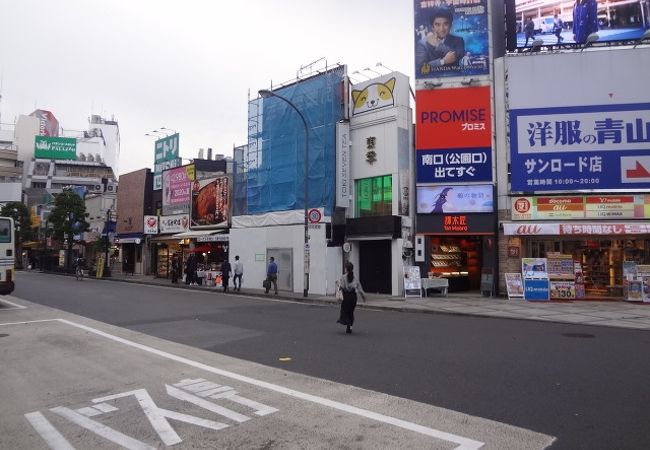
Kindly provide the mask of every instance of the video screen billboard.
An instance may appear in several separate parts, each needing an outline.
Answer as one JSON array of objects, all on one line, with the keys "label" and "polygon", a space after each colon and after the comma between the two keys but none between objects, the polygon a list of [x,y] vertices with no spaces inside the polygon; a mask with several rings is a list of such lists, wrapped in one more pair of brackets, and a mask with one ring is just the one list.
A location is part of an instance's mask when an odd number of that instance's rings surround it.
[{"label": "video screen billboard", "polygon": [[433,78],[489,74],[488,1],[484,0],[456,0],[452,2],[423,0],[415,0],[414,5],[415,22],[414,27],[415,68],[416,80],[421,80]]},{"label": "video screen billboard", "polygon": [[191,229],[228,227],[230,215],[230,182],[228,176],[219,177],[202,180],[197,180],[192,183],[192,196]]},{"label": "video screen billboard", "polygon": [[541,39],[545,45],[558,44],[585,44],[590,33],[598,33],[598,42],[629,41],[639,39],[649,24],[650,3],[646,1],[614,0],[579,0],[568,2],[564,0],[506,0],[506,15],[509,19],[508,28],[508,48],[512,50],[531,46],[534,39]]},{"label": "video screen billboard", "polygon": [[455,185],[451,186],[417,186],[417,214],[423,214],[471,213],[490,213],[494,211],[494,197],[492,185]]}]

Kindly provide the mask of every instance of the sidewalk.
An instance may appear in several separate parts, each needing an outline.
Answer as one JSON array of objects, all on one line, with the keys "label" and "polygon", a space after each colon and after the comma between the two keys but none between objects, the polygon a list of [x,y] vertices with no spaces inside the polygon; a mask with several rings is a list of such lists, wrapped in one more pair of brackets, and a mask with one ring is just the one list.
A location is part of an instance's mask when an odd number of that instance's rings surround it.
[{"label": "sidewalk", "polygon": [[[421,298],[412,298],[394,297],[378,294],[368,294],[366,303],[359,301],[357,308],[380,310],[390,310],[417,313],[440,313],[544,321],[646,330],[650,330],[650,304],[615,301],[534,302],[496,297],[485,297],[474,291],[473,293],[452,293],[447,296],[432,296]],[[277,295],[267,294],[261,289],[244,288],[241,292],[234,292],[227,294],[235,296],[240,295],[288,300],[316,304],[337,304],[334,296],[310,295],[306,298],[300,293],[281,292]],[[221,292],[221,288],[198,286],[189,286],[182,283],[173,284],[168,280],[149,276],[117,274],[105,280],[162,286],[184,289]]]}]

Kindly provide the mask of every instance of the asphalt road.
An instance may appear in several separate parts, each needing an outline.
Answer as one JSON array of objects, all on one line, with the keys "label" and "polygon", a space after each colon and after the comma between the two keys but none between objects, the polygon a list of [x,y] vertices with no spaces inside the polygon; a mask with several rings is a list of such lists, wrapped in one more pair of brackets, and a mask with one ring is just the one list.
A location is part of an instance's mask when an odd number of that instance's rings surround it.
[{"label": "asphalt road", "polygon": [[17,297],[153,336],[234,357],[424,403],[516,426],[557,437],[552,449],[650,449],[650,357],[650,333],[645,331],[478,317],[357,310],[354,334],[346,335],[343,328],[335,323],[338,313],[335,307],[298,304],[227,295],[94,280],[77,281],[73,278],[25,272],[14,293]]}]

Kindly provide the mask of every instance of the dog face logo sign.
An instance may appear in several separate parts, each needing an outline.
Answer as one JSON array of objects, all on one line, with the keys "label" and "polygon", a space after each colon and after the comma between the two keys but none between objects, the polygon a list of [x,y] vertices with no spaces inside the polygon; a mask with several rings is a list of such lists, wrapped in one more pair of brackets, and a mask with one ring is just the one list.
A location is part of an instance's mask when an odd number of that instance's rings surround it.
[{"label": "dog face logo sign", "polygon": [[395,86],[396,79],[394,76],[384,83],[380,82],[371,83],[362,90],[352,90],[353,108],[353,115],[365,112],[376,110],[382,108],[394,106],[394,100],[393,93]]}]

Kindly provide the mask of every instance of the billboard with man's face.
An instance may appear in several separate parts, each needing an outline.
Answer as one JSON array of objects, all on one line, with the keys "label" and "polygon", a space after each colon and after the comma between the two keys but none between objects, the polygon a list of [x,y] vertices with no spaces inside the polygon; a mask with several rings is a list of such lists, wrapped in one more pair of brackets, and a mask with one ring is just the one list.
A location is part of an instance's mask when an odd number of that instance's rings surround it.
[{"label": "billboard with man's face", "polygon": [[489,74],[488,0],[415,0],[414,8],[415,18],[414,42],[415,48],[415,80],[423,80],[442,77],[454,77]]}]

